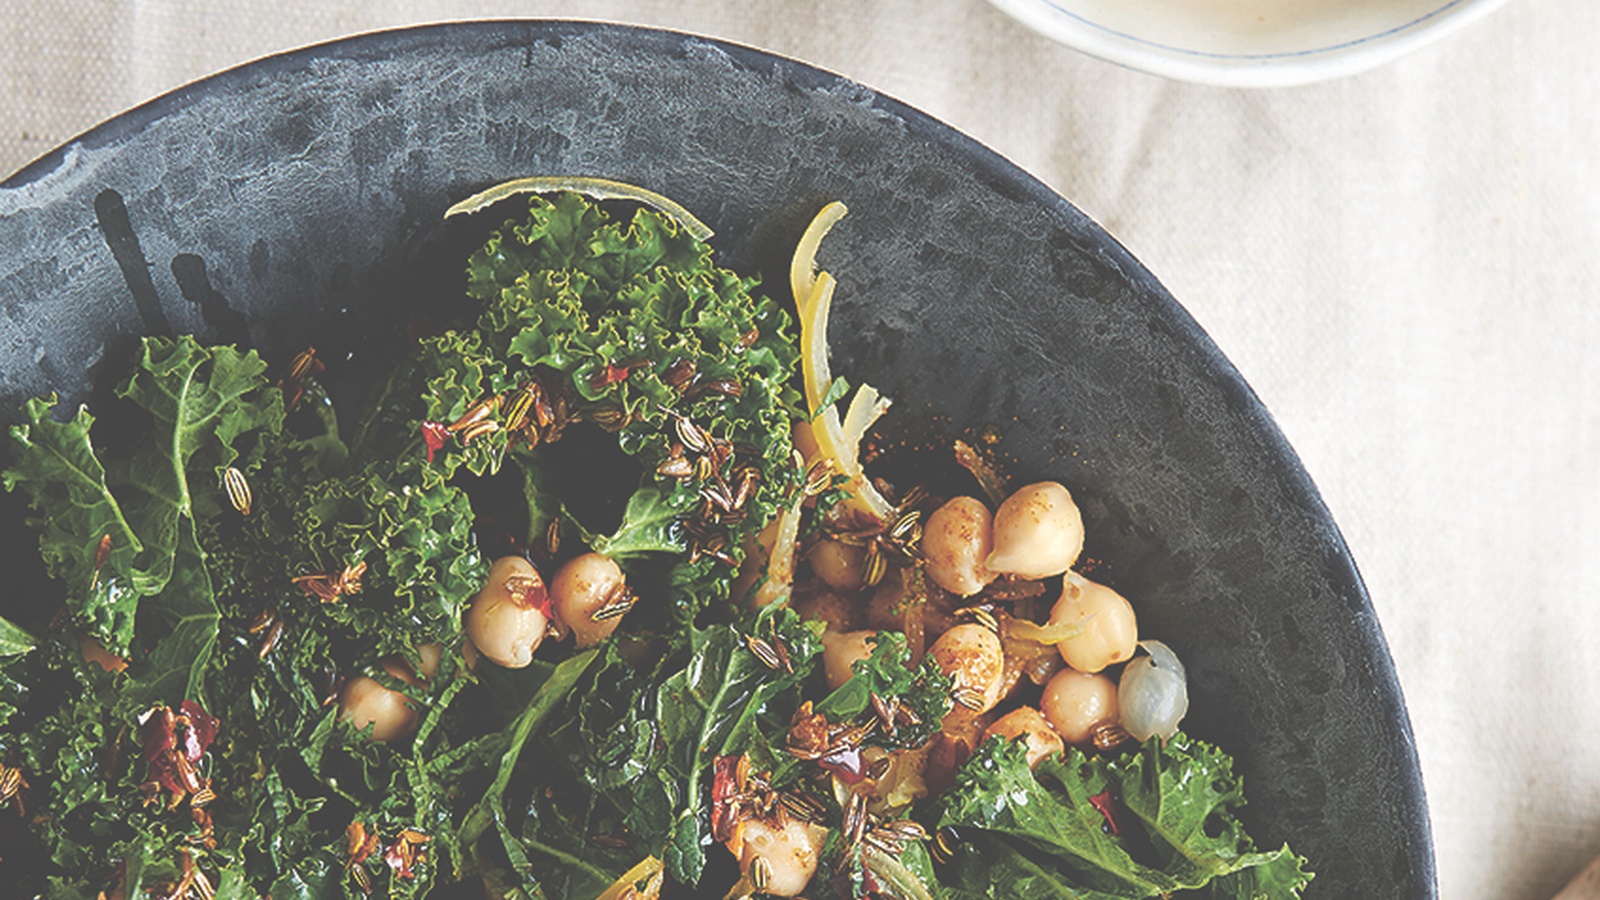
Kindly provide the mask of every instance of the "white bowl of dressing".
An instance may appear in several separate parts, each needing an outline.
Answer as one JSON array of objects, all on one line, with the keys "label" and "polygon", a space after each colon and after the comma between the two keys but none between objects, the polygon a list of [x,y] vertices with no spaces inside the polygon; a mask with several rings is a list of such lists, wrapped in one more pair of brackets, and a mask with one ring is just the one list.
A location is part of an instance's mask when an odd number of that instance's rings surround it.
[{"label": "white bowl of dressing", "polygon": [[1048,37],[1101,59],[1179,80],[1235,87],[1269,87],[1302,84],[1352,74],[1380,65],[1458,29],[1499,7],[1506,0],[989,0],[995,7]]}]

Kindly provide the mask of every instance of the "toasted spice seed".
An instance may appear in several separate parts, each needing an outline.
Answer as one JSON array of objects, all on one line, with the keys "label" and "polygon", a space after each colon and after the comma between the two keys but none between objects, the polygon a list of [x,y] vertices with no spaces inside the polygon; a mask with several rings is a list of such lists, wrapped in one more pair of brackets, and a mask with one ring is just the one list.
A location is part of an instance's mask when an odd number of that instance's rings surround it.
[{"label": "toasted spice seed", "polygon": [[199,792],[195,793],[191,799],[191,806],[196,807],[203,807],[215,800],[216,796],[213,790],[208,786],[202,788]]},{"label": "toasted spice seed", "polygon": [[609,405],[596,408],[589,415],[590,420],[603,429],[612,432],[620,430],[631,421],[631,416],[621,407]]},{"label": "toasted spice seed", "polygon": [[284,630],[283,620],[279,619],[274,621],[267,635],[258,650],[258,658],[265,659],[272,651],[280,640]]},{"label": "toasted spice seed", "polygon": [[1091,732],[1091,740],[1096,748],[1103,751],[1111,749],[1132,740],[1132,735],[1118,722],[1107,722],[1099,725]]},{"label": "toasted spice seed", "polygon": [[867,813],[866,798],[863,794],[852,792],[843,809],[843,828],[848,846],[854,846],[860,843],[867,823]]},{"label": "toasted spice seed", "polygon": [[765,891],[771,882],[772,874],[772,866],[765,857],[757,855],[752,858],[750,865],[751,884],[759,891]]},{"label": "toasted spice seed", "polygon": [[623,835],[605,834],[593,834],[589,836],[590,842],[600,846],[612,849],[626,849],[632,846],[633,841]]},{"label": "toasted spice seed", "polygon": [[627,587],[622,585],[621,596],[608,602],[594,611],[591,615],[591,620],[595,622],[601,622],[622,616],[629,612],[637,602],[637,598]]},{"label": "toasted spice seed", "polygon": [[[487,420],[489,415],[498,407],[500,400],[499,395],[493,395],[475,403],[460,417],[446,427],[452,433],[467,431]],[[464,441],[470,438],[463,438]]]},{"label": "toasted spice seed", "polygon": [[759,339],[760,333],[758,328],[753,327],[743,334],[740,339],[739,346],[742,349],[746,349],[755,343]]},{"label": "toasted spice seed", "polygon": [[681,391],[689,386],[697,374],[697,366],[692,360],[679,358],[668,366],[661,376],[662,382],[670,387]]},{"label": "toasted spice seed", "polygon": [[808,797],[791,792],[785,791],[778,795],[781,808],[790,816],[805,822],[818,822],[825,811],[818,802]]},{"label": "toasted spice seed", "polygon": [[493,420],[486,419],[469,424],[459,432],[458,438],[463,445],[467,444],[478,437],[497,432],[501,430],[500,424]]},{"label": "toasted spice seed", "polygon": [[286,382],[297,382],[314,373],[314,368],[321,366],[316,359],[316,350],[314,346],[309,346],[294,357],[283,379]]},{"label": "toasted spice seed", "polygon": [[250,514],[252,503],[252,494],[244,473],[235,467],[228,467],[225,471],[223,477],[223,484],[231,504],[241,515],[246,516]]},{"label": "toasted spice seed", "polygon": [[559,519],[552,519],[546,530],[545,538],[546,550],[551,556],[555,556],[558,552],[561,544],[561,523]]},{"label": "toasted spice seed", "polygon": [[752,635],[746,637],[746,645],[753,655],[770,669],[778,670],[782,669],[782,661],[771,644],[761,638]]},{"label": "toasted spice seed", "polygon": [[960,843],[957,833],[953,828],[946,826],[935,833],[930,850],[934,859],[941,863],[947,863],[952,859]]},{"label": "toasted spice seed", "polygon": [[268,629],[276,622],[278,617],[276,611],[272,609],[265,609],[258,613],[254,618],[248,630],[249,634],[257,634]]},{"label": "toasted spice seed", "polygon": [[886,701],[875,692],[871,692],[870,697],[871,704],[875,714],[886,728],[893,728],[895,721],[895,715],[899,705],[898,699]]},{"label": "toasted spice seed", "polygon": [[863,584],[867,587],[874,587],[881,583],[887,572],[888,561],[887,556],[880,548],[878,544],[875,542],[868,545],[864,565]]},{"label": "toasted spice seed", "polygon": [[896,521],[888,533],[891,540],[903,543],[909,535],[916,531],[922,514],[915,510],[905,513]]},{"label": "toasted spice seed", "polygon": [[868,766],[865,773],[868,778],[875,780],[879,780],[886,776],[892,766],[892,761],[890,757],[885,756],[876,760]]},{"label": "toasted spice seed", "polygon": [[954,613],[956,618],[970,621],[983,627],[996,635],[1000,635],[1000,626],[998,621],[990,610],[982,606],[961,608]]},{"label": "toasted spice seed", "polygon": [[508,430],[517,430],[523,427],[533,404],[535,388],[529,384],[524,384],[515,389],[508,395],[509,399],[503,419]]},{"label": "toasted spice seed", "polygon": [[826,490],[831,483],[833,476],[831,460],[821,459],[811,465],[807,471],[803,490],[806,496],[815,496]]},{"label": "toasted spice seed", "polygon": [[984,706],[984,694],[980,689],[963,685],[955,688],[952,692],[952,699],[961,705],[975,711],[981,711]]},{"label": "toasted spice seed", "polygon": [[706,453],[712,445],[709,437],[703,429],[696,425],[687,416],[678,416],[675,421],[675,431],[678,438],[690,451],[697,453]]},{"label": "toasted spice seed", "polygon": [[357,865],[350,868],[351,875],[357,889],[363,894],[370,894],[372,886],[370,876],[363,866]]},{"label": "toasted spice seed", "polygon": [[699,456],[694,461],[692,473],[697,482],[708,482],[715,477],[715,464],[710,456]]}]

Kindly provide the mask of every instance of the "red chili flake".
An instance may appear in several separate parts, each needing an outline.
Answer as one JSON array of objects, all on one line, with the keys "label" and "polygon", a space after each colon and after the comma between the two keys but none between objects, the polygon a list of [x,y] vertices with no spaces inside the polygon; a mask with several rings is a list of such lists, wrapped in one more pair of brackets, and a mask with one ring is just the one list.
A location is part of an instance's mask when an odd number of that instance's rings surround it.
[{"label": "red chili flake", "polygon": [[143,756],[147,764],[146,782],[140,789],[151,802],[163,789],[172,795],[171,805],[176,806],[186,794],[197,793],[204,787],[195,767],[216,737],[219,724],[195,702],[185,700],[176,714],[169,706],[151,710],[140,720],[140,739]]},{"label": "red chili flake", "polygon": [[444,423],[433,421],[424,421],[421,426],[421,431],[426,447],[427,461],[432,464],[436,452],[443,448],[450,435],[448,428]]},{"label": "red chili flake", "polygon": [[1116,820],[1115,811],[1115,800],[1112,791],[1108,790],[1089,797],[1089,802],[1105,819],[1107,828],[1112,835],[1120,836],[1120,829]]},{"label": "red chili flake", "polygon": [[648,365],[648,361],[641,360],[628,363],[618,364],[609,362],[602,368],[591,373],[589,377],[589,382],[592,389],[596,391],[603,390],[627,379],[633,370]]},{"label": "red chili flake", "polygon": [[836,775],[845,785],[853,785],[862,781],[866,776],[860,747],[845,747],[837,751],[822,757],[817,760],[819,766]]}]

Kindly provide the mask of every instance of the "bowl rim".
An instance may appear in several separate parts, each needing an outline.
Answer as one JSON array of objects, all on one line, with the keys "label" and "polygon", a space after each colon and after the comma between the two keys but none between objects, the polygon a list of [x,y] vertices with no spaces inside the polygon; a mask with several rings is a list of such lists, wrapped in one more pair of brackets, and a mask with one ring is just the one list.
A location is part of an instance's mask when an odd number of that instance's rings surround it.
[{"label": "bowl rim", "polygon": [[1014,200],[1033,203],[1051,219],[1098,233],[1106,259],[1143,293],[1154,311],[1180,334],[1194,352],[1197,365],[1237,411],[1247,432],[1257,442],[1293,503],[1326,527],[1321,548],[1328,578],[1344,599],[1360,635],[1373,652],[1373,687],[1386,718],[1383,729],[1397,764],[1396,803],[1414,840],[1414,883],[1422,886],[1424,900],[1437,896],[1436,860],[1429,811],[1413,729],[1389,647],[1348,544],[1300,458],[1254,390],[1197,321],[1119,240],[1056,190],[971,135],[881,91],[808,62],[739,42],[680,30],[589,19],[537,18],[483,18],[419,24],[362,32],[259,57],[192,81],[133,107],[69,139],[0,182],[0,192],[46,190],[59,169],[71,169],[79,149],[104,147],[135,138],[154,122],[202,99],[209,91],[225,90],[321,59],[370,60],[391,58],[412,48],[447,43],[480,45],[523,42],[543,36],[608,35],[621,44],[647,45],[670,39],[698,43],[726,54],[737,66],[774,73],[792,88],[849,97],[899,120],[910,135],[964,158],[993,190]]},{"label": "bowl rim", "polygon": [[1059,0],[988,0],[994,6],[1039,34],[1102,60],[1163,77],[1219,87],[1254,88],[1289,87],[1344,77],[1376,68],[1457,31],[1506,4],[1509,0],[1447,0],[1424,14],[1369,35],[1311,49],[1266,53],[1229,53],[1182,47],[1156,41],[1094,22],[1085,15],[1066,8]]}]

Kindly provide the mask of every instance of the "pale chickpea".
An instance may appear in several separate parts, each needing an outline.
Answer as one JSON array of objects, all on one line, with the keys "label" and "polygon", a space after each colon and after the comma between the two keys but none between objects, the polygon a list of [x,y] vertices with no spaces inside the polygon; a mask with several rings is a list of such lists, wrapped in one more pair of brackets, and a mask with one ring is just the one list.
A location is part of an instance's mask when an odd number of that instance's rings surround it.
[{"label": "pale chickpea", "polygon": [[951,499],[934,512],[925,523],[921,546],[926,562],[926,572],[941,588],[963,597],[978,593],[996,577],[996,573],[984,565],[994,548],[991,514],[986,506],[975,498],[962,496]]},{"label": "pale chickpea", "polygon": [[865,572],[865,548],[827,539],[821,539],[807,552],[807,559],[815,575],[830,587],[837,591],[849,592],[857,590],[863,585]]},{"label": "pale chickpea", "polygon": [[1116,684],[1106,675],[1084,673],[1068,668],[1057,673],[1045,687],[1041,697],[1040,705],[1043,715],[1066,743],[1074,745],[1085,745],[1090,742],[1097,727],[1107,723],[1116,723],[1118,716]]},{"label": "pale chickpea", "polygon": [[853,663],[871,656],[875,648],[875,640],[879,632],[868,630],[840,633],[829,630],[822,635],[824,672],[830,689],[836,689],[853,677]]},{"label": "pale chickpea", "polygon": [[1083,548],[1084,528],[1081,514],[1069,491],[1057,482],[1042,482],[1020,488],[1006,499],[995,513],[993,524],[993,550],[984,565],[994,572],[1035,580],[1063,573],[1075,563]]},{"label": "pale chickpea", "polygon": [[1062,595],[1052,610],[1049,626],[1070,625],[1079,629],[1077,634],[1057,644],[1058,651],[1069,666],[1082,672],[1098,672],[1110,665],[1126,661],[1132,657],[1137,644],[1137,622],[1131,604],[1113,589],[1090,581],[1070,571],[1064,578]]},{"label": "pale chickpea", "polygon": [[611,604],[625,602],[627,589],[623,572],[613,558],[597,553],[587,553],[574,558],[562,565],[553,578],[549,587],[553,613],[557,621],[572,633],[579,649],[588,647],[609,636],[621,621],[621,615],[595,621],[595,613]]},{"label": "pale chickpea", "polygon": [[473,599],[466,613],[464,629],[468,638],[484,657],[506,668],[523,668],[530,663],[550,624],[544,611],[547,595],[543,580],[535,568],[521,556],[507,556],[494,561],[485,585]]},{"label": "pale chickpea", "polygon": [[371,740],[388,741],[407,736],[418,727],[419,715],[402,693],[388,689],[376,680],[364,675],[347,680],[339,693],[340,718],[351,723],[358,731],[372,725]]},{"label": "pale chickpea", "polygon": [[753,819],[742,824],[736,839],[740,844],[736,851],[742,872],[749,876],[757,858],[763,859],[767,870],[763,892],[768,895],[790,897],[800,894],[816,873],[822,849],[828,834],[828,828],[789,817],[781,827],[759,819]]},{"label": "pale chickpea", "polygon": [[[388,741],[409,735],[419,725],[420,715],[404,694],[387,688],[369,676],[357,676],[346,683],[340,691],[339,700],[342,718],[359,730],[373,723],[372,740]],[[379,666],[388,675],[416,688],[425,690],[442,657],[442,644],[430,643],[416,647],[420,665],[417,671],[402,656],[390,656],[380,660]]]},{"label": "pale chickpea", "polygon": [[991,724],[982,736],[984,741],[997,735],[1007,740],[1013,740],[1019,737],[1025,738],[1028,764],[1033,767],[1045,758],[1062,753],[1065,748],[1063,740],[1040,711],[1032,707],[1024,706],[1012,711]]},{"label": "pale chickpea", "polygon": [[993,708],[1002,697],[1004,686],[1004,655],[1001,641],[993,631],[978,623],[962,623],[944,632],[929,650],[929,655],[952,680],[958,696],[966,701],[956,704],[978,712],[983,712]]},{"label": "pale chickpea", "polygon": [[387,657],[380,661],[380,667],[388,674],[414,687],[425,688],[435,672],[442,657],[442,645],[435,643],[421,644],[416,648],[420,664],[419,670],[414,671],[404,658],[397,656]]}]

